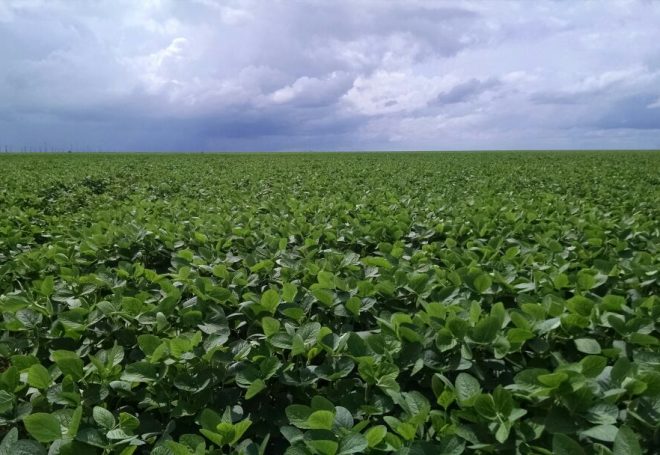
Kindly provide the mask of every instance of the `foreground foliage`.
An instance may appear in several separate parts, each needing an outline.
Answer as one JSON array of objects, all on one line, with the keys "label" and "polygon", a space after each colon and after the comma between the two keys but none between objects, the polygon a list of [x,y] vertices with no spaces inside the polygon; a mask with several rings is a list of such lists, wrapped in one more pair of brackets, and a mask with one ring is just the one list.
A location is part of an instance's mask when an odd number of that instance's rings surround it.
[{"label": "foreground foliage", "polygon": [[486,453],[557,454],[648,454],[660,452],[660,357],[659,336],[660,153],[603,153],[168,155],[62,155],[2,156],[0,182],[0,435],[0,454],[143,453],[185,455],[212,453],[327,455],[362,453],[437,454]]}]

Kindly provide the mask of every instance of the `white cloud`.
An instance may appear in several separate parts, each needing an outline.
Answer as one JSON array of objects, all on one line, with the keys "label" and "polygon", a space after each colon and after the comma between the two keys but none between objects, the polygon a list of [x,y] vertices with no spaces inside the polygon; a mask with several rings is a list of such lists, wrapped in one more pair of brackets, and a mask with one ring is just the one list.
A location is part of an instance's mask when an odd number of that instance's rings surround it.
[{"label": "white cloud", "polygon": [[609,88],[616,84],[632,85],[648,81],[654,77],[646,68],[639,66],[637,67],[611,70],[595,75],[587,76],[572,87],[568,88],[568,92],[585,93],[595,92]]},{"label": "white cloud", "polygon": [[350,84],[351,80],[348,74],[344,72],[334,72],[324,78],[318,78],[303,76],[291,84],[281,88],[270,94],[270,99],[277,104],[282,104],[295,102],[299,105],[316,105],[326,103],[331,103],[337,100],[338,96],[344,93]]},{"label": "white cloud", "polygon": [[428,77],[416,75],[410,72],[396,71],[386,71],[380,70],[367,77],[359,76],[355,79],[353,86],[343,97],[344,101],[354,110],[364,115],[380,115],[401,112],[408,112],[424,108],[442,92],[458,82],[457,78],[453,75]]},{"label": "white cloud", "polygon": [[173,88],[181,87],[185,84],[176,78],[176,74],[179,66],[185,61],[186,48],[188,44],[188,40],[183,37],[176,37],[167,46],[155,52],[142,56],[131,59],[127,62],[141,78],[145,85],[146,91],[151,94],[158,92],[168,85]]}]

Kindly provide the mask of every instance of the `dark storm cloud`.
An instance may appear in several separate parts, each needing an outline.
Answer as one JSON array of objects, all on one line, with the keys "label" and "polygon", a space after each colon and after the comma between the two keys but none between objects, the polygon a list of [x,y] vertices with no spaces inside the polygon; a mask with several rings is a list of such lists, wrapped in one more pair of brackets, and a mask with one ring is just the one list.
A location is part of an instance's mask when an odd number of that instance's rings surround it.
[{"label": "dark storm cloud", "polygon": [[660,37],[660,4],[641,1],[604,2],[440,1],[285,1],[147,0],[136,2],[125,0],[5,0],[0,7],[0,147],[81,148],[116,150],[219,150],[469,148],[609,146],[646,147],[659,145],[660,79],[659,55],[655,45]]}]

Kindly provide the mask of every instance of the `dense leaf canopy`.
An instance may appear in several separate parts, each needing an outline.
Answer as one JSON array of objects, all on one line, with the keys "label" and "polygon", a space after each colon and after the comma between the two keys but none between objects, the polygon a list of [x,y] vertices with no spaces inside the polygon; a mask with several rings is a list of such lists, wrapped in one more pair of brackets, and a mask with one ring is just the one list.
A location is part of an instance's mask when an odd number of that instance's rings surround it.
[{"label": "dense leaf canopy", "polygon": [[449,154],[0,155],[0,438],[0,454],[116,454],[197,455],[208,453],[331,455],[362,453],[434,454],[489,453],[554,454],[651,454],[660,452],[660,301],[660,154],[639,152],[499,153]]}]

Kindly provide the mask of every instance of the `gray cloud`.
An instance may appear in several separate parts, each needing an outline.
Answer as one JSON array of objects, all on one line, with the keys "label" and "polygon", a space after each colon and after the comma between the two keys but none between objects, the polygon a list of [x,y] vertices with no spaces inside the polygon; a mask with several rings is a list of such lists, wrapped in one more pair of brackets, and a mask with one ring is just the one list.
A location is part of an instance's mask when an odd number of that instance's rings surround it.
[{"label": "gray cloud", "polygon": [[256,0],[219,1],[132,0],[5,0],[0,6],[0,146],[132,150],[420,149],[627,147],[660,147],[660,56],[655,45],[660,38],[660,3],[639,0],[615,2],[505,1],[339,1],[263,2]]},{"label": "gray cloud", "polygon": [[480,80],[473,78],[465,82],[460,83],[452,87],[447,91],[442,93],[436,97],[436,101],[441,104],[448,104],[459,103],[473,100],[481,94],[487,91],[492,90],[500,86],[501,82],[494,78],[489,78],[485,80]]},{"label": "gray cloud", "polygon": [[624,98],[617,101],[600,117],[596,121],[594,125],[596,128],[609,129],[656,130],[660,128],[660,105],[657,93],[655,94],[644,94],[636,95]]}]

